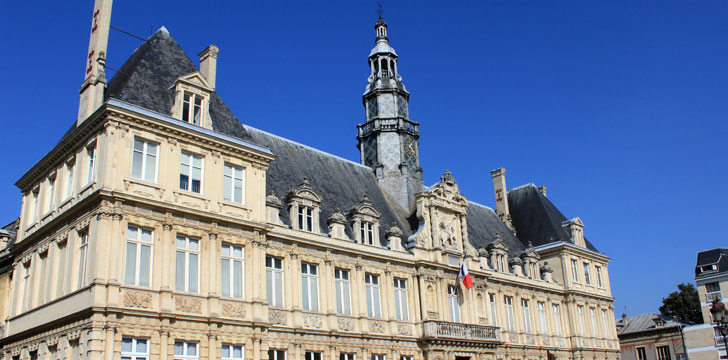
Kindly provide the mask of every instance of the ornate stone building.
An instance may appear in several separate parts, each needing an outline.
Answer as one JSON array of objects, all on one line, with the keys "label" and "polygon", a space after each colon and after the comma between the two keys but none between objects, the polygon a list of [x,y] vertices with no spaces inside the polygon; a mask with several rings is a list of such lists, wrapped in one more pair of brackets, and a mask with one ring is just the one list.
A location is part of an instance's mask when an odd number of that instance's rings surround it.
[{"label": "ornate stone building", "polygon": [[[1,349],[3,359],[106,359],[393,360],[531,360],[560,359],[615,360],[619,355],[606,257],[586,239],[580,218],[568,220],[546,196],[545,189],[528,184],[507,191],[504,168],[493,170],[496,210],[467,200],[450,171],[430,186],[423,185],[419,160],[419,124],[408,117],[408,97],[383,19],[376,23],[376,45],[369,55],[370,73],[363,99],[367,120],[356,128],[362,160],[356,163],[239,123],[215,90],[218,48],[212,45],[200,53],[199,69],[163,27],[143,43],[110,81],[103,72],[112,1],[96,0],[87,66],[78,119],[56,146],[16,182],[24,197],[17,229],[0,254],[4,334]],[[462,260],[469,267],[475,286],[468,290],[455,279]]]}]

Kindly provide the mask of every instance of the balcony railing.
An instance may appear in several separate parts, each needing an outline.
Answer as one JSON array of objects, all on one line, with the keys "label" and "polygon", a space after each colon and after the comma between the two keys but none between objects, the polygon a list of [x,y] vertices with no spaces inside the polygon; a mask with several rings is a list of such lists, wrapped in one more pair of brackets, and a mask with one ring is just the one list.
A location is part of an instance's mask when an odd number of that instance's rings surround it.
[{"label": "balcony railing", "polygon": [[429,339],[456,340],[465,341],[490,342],[500,342],[500,328],[496,327],[457,323],[438,321],[424,321],[424,338]]}]

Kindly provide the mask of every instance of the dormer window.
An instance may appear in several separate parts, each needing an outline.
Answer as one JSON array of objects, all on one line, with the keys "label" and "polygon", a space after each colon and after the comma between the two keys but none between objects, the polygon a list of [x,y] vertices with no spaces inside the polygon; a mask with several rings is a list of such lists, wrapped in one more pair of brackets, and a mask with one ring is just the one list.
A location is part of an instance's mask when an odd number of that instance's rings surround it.
[{"label": "dormer window", "polygon": [[321,198],[314,192],[312,186],[305,177],[304,180],[297,188],[290,191],[287,197],[289,216],[291,223],[291,228],[305,231],[318,232],[319,226],[319,220]]},{"label": "dormer window", "polygon": [[365,193],[363,198],[359,205],[352,208],[349,213],[351,220],[352,229],[356,232],[354,234],[356,242],[369,245],[380,246],[381,244],[379,240],[379,226],[378,221],[381,216],[376,209],[374,209],[368,195]]},{"label": "dormer window", "polygon": [[201,125],[201,121],[203,104],[203,96],[195,94],[185,91],[183,97],[182,120],[199,126]]}]

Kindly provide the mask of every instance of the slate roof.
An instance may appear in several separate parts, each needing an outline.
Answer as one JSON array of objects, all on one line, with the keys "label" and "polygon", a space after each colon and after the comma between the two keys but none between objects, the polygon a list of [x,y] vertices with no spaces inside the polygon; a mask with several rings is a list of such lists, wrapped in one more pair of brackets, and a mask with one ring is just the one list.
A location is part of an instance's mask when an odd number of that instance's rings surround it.
[{"label": "slate roof", "polygon": [[8,236],[9,238],[7,245],[7,247],[10,247],[15,244],[16,238],[17,237],[18,219],[17,219],[0,228],[0,236]]},{"label": "slate roof", "polygon": [[[384,232],[394,223],[402,229],[406,238],[414,232],[417,225],[414,216],[397,204],[379,185],[372,170],[365,166],[321,151],[240,123],[216,92],[212,92],[210,104],[210,113],[213,129],[220,133],[269,148],[277,157],[272,163],[267,173],[267,191],[272,190],[284,204],[287,193],[301,184],[305,175],[315,191],[322,198],[320,224],[322,232],[328,232],[326,218],[338,208],[346,214],[351,208],[360,204],[363,194],[367,193],[374,207],[380,214],[380,239],[384,240]],[[171,88],[178,77],[197,71],[197,67],[165,29],[161,28],[139,47],[108,83],[105,99],[114,98],[163,114],[170,115],[174,97]],[[498,218],[492,209],[472,202],[468,204],[468,230],[471,243],[477,248],[483,247],[495,240],[496,232],[503,239],[513,256],[524,250],[530,240],[535,245],[543,244],[552,234],[563,240],[569,240],[560,225],[566,218],[543,196],[534,187],[535,195],[530,188],[516,189],[508,194],[514,198],[509,201],[519,237],[514,236]],[[283,223],[291,224],[284,207],[281,216]],[[347,224],[346,231],[352,239],[352,229]]]},{"label": "slate roof", "polygon": [[[508,191],[508,201],[512,222],[515,228],[518,237],[522,243],[527,244],[530,242],[535,246],[544,245],[553,242],[565,241],[573,243],[570,234],[562,227],[562,223],[568,220],[553,204],[550,200],[539,191],[535,185],[531,183],[512,189]],[[585,237],[585,242],[588,249],[595,251],[598,250]]]},{"label": "slate roof", "polygon": [[[654,313],[646,313],[637,315],[624,317],[619,319],[616,321],[618,336],[642,332],[654,330],[660,330],[670,328],[677,328],[686,324],[671,318]],[[659,318],[664,321],[664,325],[658,327],[655,322],[655,318]],[[626,320],[626,326],[622,327]]]},{"label": "slate roof", "polygon": [[[715,249],[699,252],[698,251],[695,272],[697,278],[698,276],[724,272],[728,271],[728,249],[724,248],[717,248]],[[701,267],[709,266],[712,265],[717,265],[717,270],[701,271]]]}]

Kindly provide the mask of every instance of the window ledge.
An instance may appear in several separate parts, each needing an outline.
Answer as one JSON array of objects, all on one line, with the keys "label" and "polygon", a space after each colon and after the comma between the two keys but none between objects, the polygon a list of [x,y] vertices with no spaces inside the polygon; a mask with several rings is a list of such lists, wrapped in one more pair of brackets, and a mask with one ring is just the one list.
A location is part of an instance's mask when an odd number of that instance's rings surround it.
[{"label": "window ledge", "polygon": [[175,196],[175,198],[181,195],[187,196],[199,199],[200,200],[208,201],[207,197],[202,193],[197,193],[190,191],[182,189],[176,189],[172,191]]},{"label": "window ledge", "polygon": [[73,196],[72,195],[61,201],[61,202],[58,206],[59,208],[64,206],[71,202],[73,200]]},{"label": "window ledge", "polygon": [[129,184],[135,184],[154,188],[158,190],[163,190],[163,187],[158,184],[157,183],[144,180],[131,177],[129,178],[125,178],[124,181],[128,191]]},{"label": "window ledge", "polygon": [[84,186],[79,190],[78,195],[80,196],[88,189],[93,187],[96,183],[97,182],[93,181]]},{"label": "window ledge", "polygon": [[231,201],[225,200],[221,200],[223,201],[219,201],[220,204],[244,210],[250,211],[253,210],[244,203],[239,203]]},{"label": "window ledge", "polygon": [[41,216],[41,221],[44,221],[53,216],[55,212],[54,210],[51,210],[45,213]]}]

